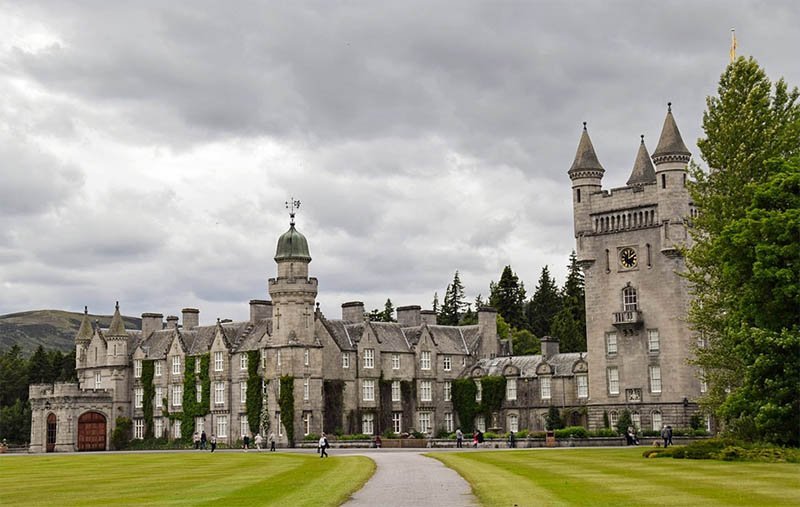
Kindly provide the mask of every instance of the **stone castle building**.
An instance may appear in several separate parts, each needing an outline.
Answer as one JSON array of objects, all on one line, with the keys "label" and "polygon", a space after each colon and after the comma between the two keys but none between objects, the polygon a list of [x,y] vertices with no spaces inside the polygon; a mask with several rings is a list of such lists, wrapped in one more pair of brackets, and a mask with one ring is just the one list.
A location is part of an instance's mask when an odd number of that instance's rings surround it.
[{"label": "stone castle building", "polygon": [[[599,428],[606,413],[613,423],[623,408],[631,410],[635,423],[648,430],[664,423],[686,427],[703,386],[687,363],[693,339],[685,321],[688,296],[680,250],[689,240],[685,227],[694,212],[685,185],[689,155],[669,110],[659,142],[651,159],[642,140],[627,187],[602,191],[603,168],[598,160],[585,127],[569,175],[572,181],[577,255],[586,278],[587,353],[560,353],[557,338],[543,337],[541,355],[514,356],[510,344],[498,339],[495,310],[479,308],[477,326],[437,326],[435,313],[414,305],[397,308],[397,323],[367,322],[362,302],[343,303],[341,319],[326,318],[316,303],[318,280],[309,276],[310,254],[306,238],[295,228],[293,209],[289,230],[278,239],[275,257],[277,276],[268,280],[269,300],[251,300],[249,320],[201,325],[197,308],[183,308],[181,318],[154,313],[142,314],[142,330],[125,330],[118,305],[108,329],[102,329],[85,315],[75,339],[78,384],[30,385],[32,414],[31,445],[32,452],[108,449],[118,416],[132,419],[134,439],[150,435],[177,438],[188,431],[215,434],[220,442],[233,443],[252,431],[246,418],[251,361],[256,359],[263,418],[282,444],[288,444],[279,404],[281,385],[291,385],[294,397],[293,425],[296,439],[323,431],[367,434],[454,431],[460,424],[452,399],[452,382],[459,377],[473,377],[479,389],[483,376],[505,376],[505,398],[489,421],[478,415],[473,424],[483,431],[544,430],[544,418],[551,404],[567,411],[569,423]],[[190,406],[200,414],[188,420],[182,415]],[[282,384],[281,378],[293,377],[293,384]]]}]

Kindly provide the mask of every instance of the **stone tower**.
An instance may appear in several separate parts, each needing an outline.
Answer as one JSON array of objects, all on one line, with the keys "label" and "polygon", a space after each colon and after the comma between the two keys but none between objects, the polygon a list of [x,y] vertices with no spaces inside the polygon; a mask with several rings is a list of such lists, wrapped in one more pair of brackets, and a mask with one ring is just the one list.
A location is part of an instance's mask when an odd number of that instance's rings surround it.
[{"label": "stone tower", "polygon": [[125,367],[128,363],[128,345],[129,337],[124,325],[119,308],[119,302],[116,302],[115,309],[108,331],[105,334],[108,344],[106,365],[114,367]]},{"label": "stone tower", "polygon": [[661,425],[688,426],[688,419],[696,409],[694,401],[700,393],[700,383],[693,368],[687,365],[693,342],[686,320],[689,297],[686,280],[679,275],[686,267],[679,249],[689,242],[686,225],[693,211],[685,185],[687,164],[691,156],[679,133],[670,105],[657,147],[651,160],[642,136],[627,186],[608,190],[600,189],[603,171],[584,126],[574,162],[568,173],[572,181],[575,232],[578,260],[585,274],[589,384],[589,425],[594,428],[602,425],[604,411],[612,421],[627,408],[642,429],[655,429]]},{"label": "stone tower", "polygon": [[88,316],[88,307],[85,306],[84,311],[84,315],[81,322],[79,330],[75,337],[76,351],[76,369],[86,368],[86,360],[87,350],[92,338],[93,333],[93,329]]}]

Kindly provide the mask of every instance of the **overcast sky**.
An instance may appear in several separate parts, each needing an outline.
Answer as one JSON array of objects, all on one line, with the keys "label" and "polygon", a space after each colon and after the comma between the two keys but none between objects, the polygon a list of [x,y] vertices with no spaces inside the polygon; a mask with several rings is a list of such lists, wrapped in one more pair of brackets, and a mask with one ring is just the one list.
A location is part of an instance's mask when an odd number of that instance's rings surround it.
[{"label": "overcast sky", "polygon": [[548,265],[561,284],[573,239],[569,170],[584,120],[605,171],[604,188],[623,185],[630,173],[642,133],[650,150],[654,150],[669,100],[682,133],[694,156],[706,96],[713,93],[728,59],[731,26],[736,28],[740,54],[753,55],[773,80],[783,75],[791,85],[800,85],[800,2],[491,2],[147,2],[0,2],[0,278],[0,313],[49,308],[111,313],[116,299],[127,316],[148,312],[179,314],[181,307],[199,307],[201,324],[221,318],[246,319],[249,298],[267,299],[266,279],[274,275],[276,239],[289,227],[284,202],[292,196],[302,202],[296,226],[308,239],[323,313],[338,319],[342,301],[363,300],[369,310],[391,298],[396,306],[418,304],[429,309],[434,291],[442,294],[458,269],[470,301],[510,264],[532,294],[542,267]]}]

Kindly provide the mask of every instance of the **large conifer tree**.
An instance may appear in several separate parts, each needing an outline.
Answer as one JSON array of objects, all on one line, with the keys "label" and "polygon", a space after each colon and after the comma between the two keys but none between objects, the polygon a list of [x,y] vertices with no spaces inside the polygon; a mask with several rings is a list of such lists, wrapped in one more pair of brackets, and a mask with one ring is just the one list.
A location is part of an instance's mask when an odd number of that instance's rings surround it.
[{"label": "large conifer tree", "polygon": [[528,321],[530,326],[530,330],[539,338],[551,334],[552,321],[561,309],[561,299],[555,281],[550,275],[548,266],[545,266],[542,270],[540,277],[533,296],[528,306]]},{"label": "large conifer tree", "polygon": [[524,313],[524,305],[526,296],[524,286],[519,280],[517,276],[512,270],[509,264],[503,270],[499,282],[490,284],[490,296],[489,303],[503,318],[512,328],[520,329],[524,329],[528,327]]}]

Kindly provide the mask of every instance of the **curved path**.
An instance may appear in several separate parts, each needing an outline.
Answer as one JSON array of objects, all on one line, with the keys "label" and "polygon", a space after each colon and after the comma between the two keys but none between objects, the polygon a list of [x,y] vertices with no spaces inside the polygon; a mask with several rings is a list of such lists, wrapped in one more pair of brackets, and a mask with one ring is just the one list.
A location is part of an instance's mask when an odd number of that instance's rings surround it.
[{"label": "curved path", "polygon": [[479,505],[468,484],[460,475],[437,460],[423,456],[422,451],[397,451],[385,449],[375,452],[352,452],[367,456],[377,464],[377,470],[364,487],[352,495],[351,500],[343,504],[348,507],[371,507],[379,505],[387,507],[428,506],[455,507],[471,507]]}]

